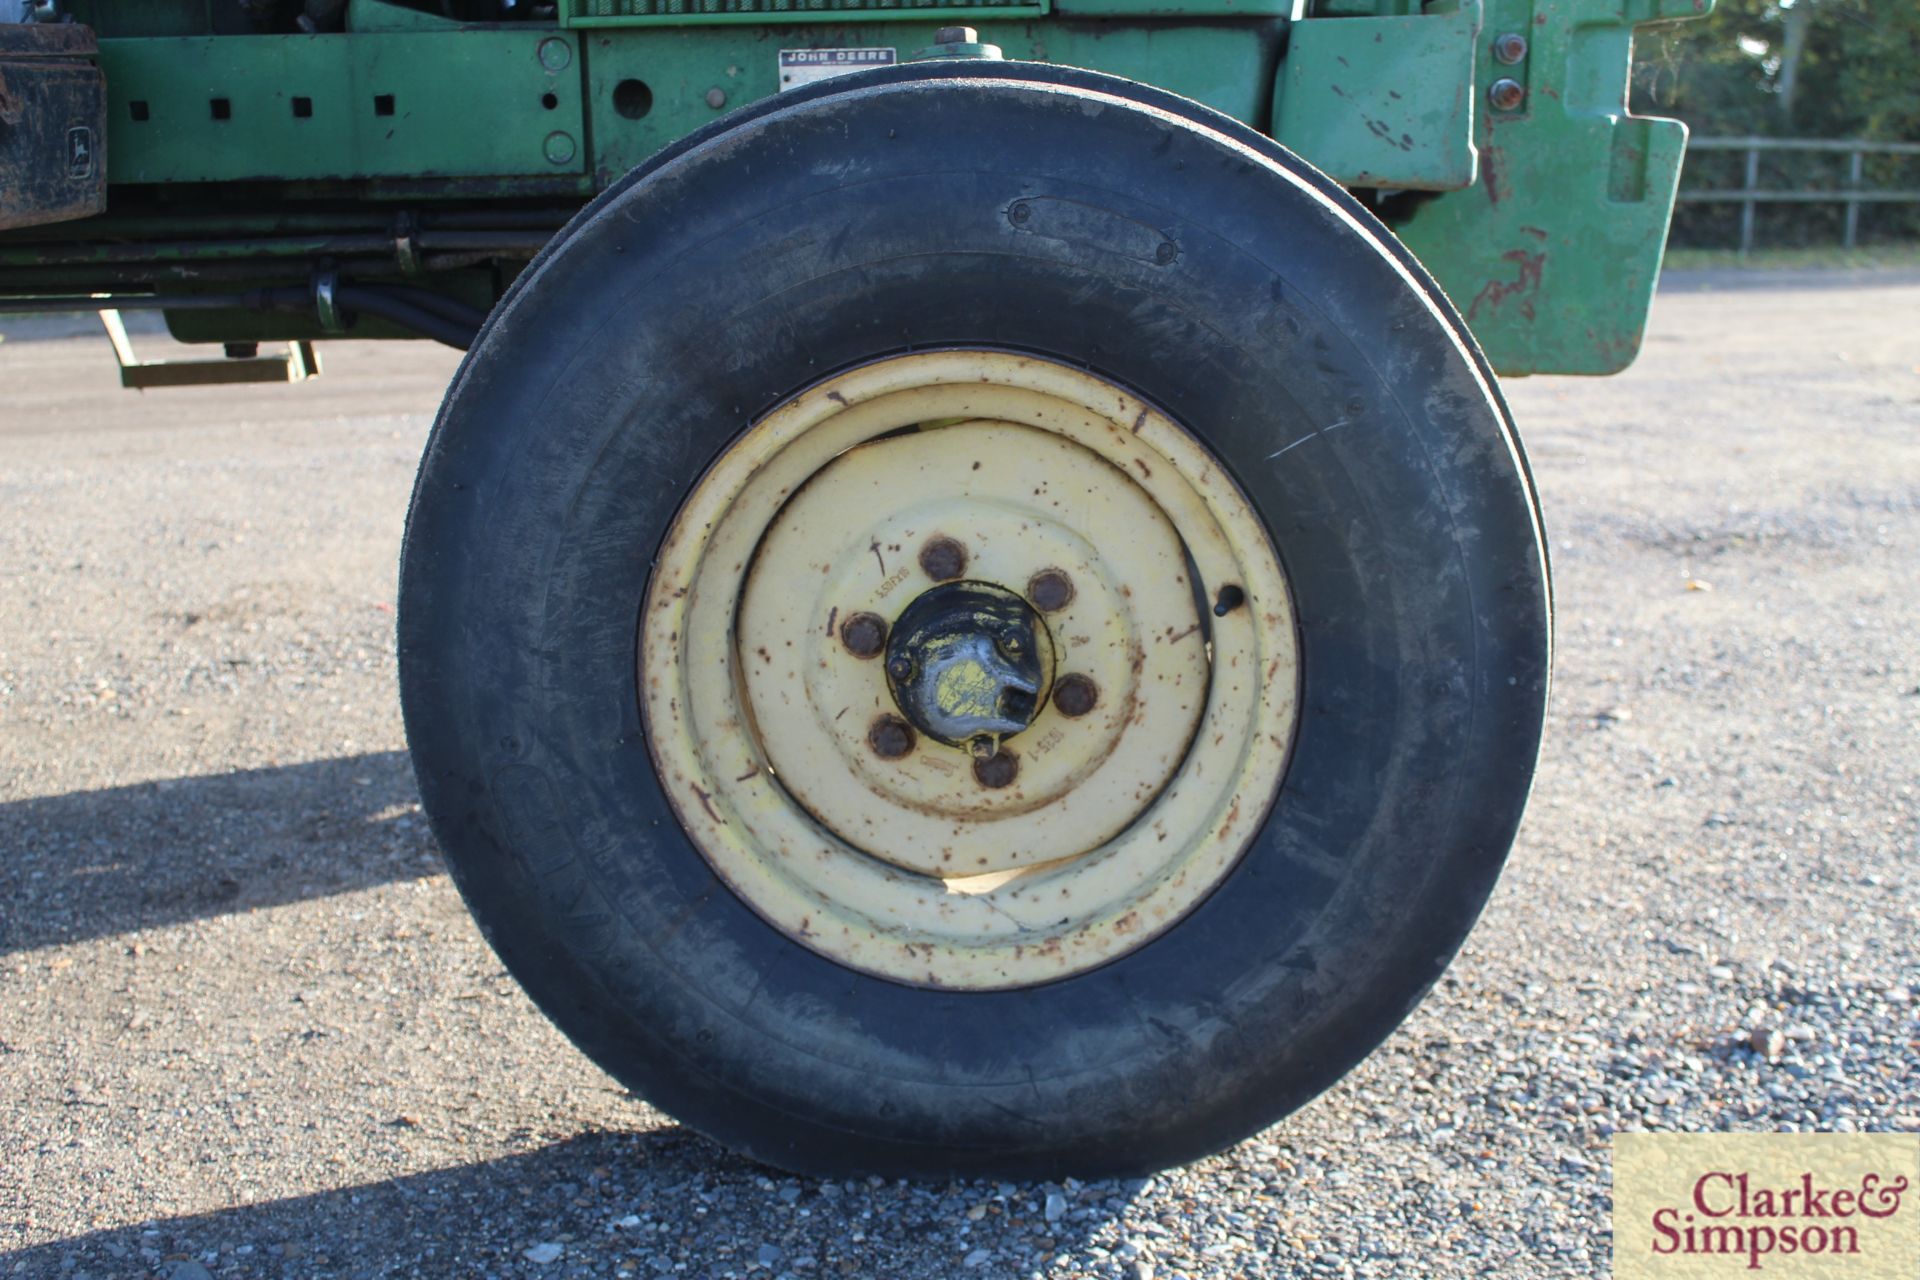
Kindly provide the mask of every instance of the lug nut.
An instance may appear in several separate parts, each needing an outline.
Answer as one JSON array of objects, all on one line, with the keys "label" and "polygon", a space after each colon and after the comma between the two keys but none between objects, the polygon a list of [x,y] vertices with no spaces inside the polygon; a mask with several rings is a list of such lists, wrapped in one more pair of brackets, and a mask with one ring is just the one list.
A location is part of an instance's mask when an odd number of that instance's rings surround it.
[{"label": "lug nut", "polygon": [[928,576],[936,581],[947,581],[959,578],[964,573],[968,558],[964,547],[951,537],[937,536],[925,542],[918,556],[919,565]]},{"label": "lug nut", "polygon": [[1066,606],[1073,599],[1075,592],[1071,579],[1061,570],[1051,568],[1038,571],[1028,582],[1027,595],[1036,608],[1044,612],[1054,612]]},{"label": "lug nut", "polygon": [[1098,691],[1095,682],[1085,675],[1075,673],[1061,677],[1055,684],[1053,695],[1054,706],[1064,715],[1073,718],[1085,715],[1095,707],[1098,701]]},{"label": "lug nut", "polygon": [[1003,749],[989,757],[975,760],[973,770],[977,782],[983,787],[990,789],[1004,788],[1014,782],[1018,772],[1018,757],[1009,751]]},{"label": "lug nut", "polygon": [[1525,37],[1517,33],[1509,32],[1497,37],[1493,45],[1494,56],[1500,62],[1507,65],[1517,64],[1526,57],[1528,50],[1528,43]]},{"label": "lug nut", "polygon": [[886,669],[890,677],[897,681],[905,681],[913,675],[913,664],[911,659],[905,656],[897,656],[890,659],[886,665]]},{"label": "lug nut", "polygon": [[882,715],[873,721],[868,734],[868,741],[871,748],[881,759],[896,760],[905,757],[914,749],[915,735],[910,725],[898,716]]},{"label": "lug nut", "polygon": [[1495,109],[1503,111],[1513,111],[1519,109],[1525,98],[1525,90],[1518,82],[1510,78],[1501,78],[1491,85],[1488,92],[1489,102]]},{"label": "lug nut", "polygon": [[887,624],[881,617],[870,612],[859,612],[848,617],[840,628],[840,637],[844,646],[855,657],[865,659],[875,657],[883,650],[887,634]]}]

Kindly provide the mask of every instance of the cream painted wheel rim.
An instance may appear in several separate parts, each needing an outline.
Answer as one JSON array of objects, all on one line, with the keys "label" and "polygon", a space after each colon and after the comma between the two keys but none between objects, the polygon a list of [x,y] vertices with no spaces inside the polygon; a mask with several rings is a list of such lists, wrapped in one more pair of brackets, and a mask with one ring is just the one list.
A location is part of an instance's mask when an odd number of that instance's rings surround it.
[{"label": "cream painted wheel rim", "polygon": [[[895,357],[831,377],[751,426],[714,464],[688,497],[661,548],[645,603],[640,636],[641,691],[654,762],[684,828],[720,876],[762,917],[806,946],[850,967],[917,985],[978,990],[1028,986],[1087,970],[1139,947],[1187,914],[1226,876],[1262,825],[1284,772],[1296,713],[1298,649],[1289,593],[1269,536],[1245,497],[1194,436],[1109,382],[1047,360],[1001,352],[953,349]],[[888,623],[935,582],[919,555],[934,538],[959,543],[967,561],[959,578],[1024,592],[1046,570],[1071,581],[1072,599],[1040,614],[1051,659],[1049,689],[1071,674],[1093,681],[1094,707],[1071,717],[1052,701],[1001,746],[1018,768],[1011,784],[983,786],[967,751],[920,735],[904,757],[881,757],[870,738],[877,720],[900,716],[880,657],[856,655],[840,632],[848,617],[873,613]]]}]

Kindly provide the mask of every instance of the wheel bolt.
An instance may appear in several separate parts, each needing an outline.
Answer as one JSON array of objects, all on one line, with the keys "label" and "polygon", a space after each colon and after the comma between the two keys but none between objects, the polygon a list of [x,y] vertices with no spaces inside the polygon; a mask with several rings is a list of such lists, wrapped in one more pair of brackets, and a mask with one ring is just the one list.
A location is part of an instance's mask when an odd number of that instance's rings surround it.
[{"label": "wheel bolt", "polygon": [[1488,92],[1489,101],[1494,108],[1504,111],[1517,110],[1525,100],[1525,89],[1516,81],[1509,78],[1501,78],[1491,85]]},{"label": "wheel bolt", "polygon": [[866,659],[876,656],[883,650],[887,634],[887,624],[881,617],[870,612],[859,612],[848,617],[840,628],[840,636],[844,646],[854,657]]},{"label": "wheel bolt", "polygon": [[1053,695],[1054,706],[1064,715],[1073,718],[1085,715],[1095,707],[1098,701],[1098,691],[1095,682],[1087,676],[1075,673],[1061,677],[1055,684]]},{"label": "wheel bolt", "polygon": [[1018,772],[1018,757],[1009,751],[1002,749],[990,757],[974,760],[973,771],[977,782],[983,787],[990,789],[1004,788],[1014,782]]},{"label": "wheel bolt", "polygon": [[869,730],[868,737],[869,746],[881,759],[896,760],[906,756],[914,749],[915,735],[910,725],[898,716],[882,715],[874,720]]},{"label": "wheel bolt", "polygon": [[1028,582],[1027,595],[1036,608],[1044,612],[1055,612],[1071,602],[1075,593],[1074,587],[1069,577],[1062,570],[1050,568],[1039,571]]},{"label": "wheel bolt", "polygon": [[1497,37],[1493,45],[1493,52],[1496,59],[1503,64],[1512,65],[1516,64],[1526,57],[1528,50],[1528,42],[1524,36],[1513,32],[1508,32]]},{"label": "wheel bolt", "polygon": [[952,537],[936,536],[926,542],[919,553],[918,562],[925,573],[935,581],[947,581],[959,578],[964,573],[968,558],[965,548]]},{"label": "wheel bolt", "polygon": [[913,665],[912,660],[904,656],[898,656],[889,660],[886,667],[888,673],[895,681],[904,681],[910,678],[913,673]]}]

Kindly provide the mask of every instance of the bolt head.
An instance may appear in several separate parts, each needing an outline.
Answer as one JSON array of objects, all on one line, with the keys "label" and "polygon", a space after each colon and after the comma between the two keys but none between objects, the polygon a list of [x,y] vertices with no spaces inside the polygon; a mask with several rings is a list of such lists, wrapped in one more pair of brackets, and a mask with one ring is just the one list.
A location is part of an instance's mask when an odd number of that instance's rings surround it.
[{"label": "bolt head", "polygon": [[577,153],[577,147],[574,139],[567,132],[556,131],[549,134],[543,142],[543,151],[546,159],[552,164],[563,165],[572,161]]},{"label": "bolt head", "polygon": [[710,108],[717,110],[724,108],[727,104],[728,98],[724,90],[716,86],[709,89],[705,95],[705,101]]},{"label": "bolt head", "polygon": [[1053,693],[1054,706],[1065,716],[1075,718],[1085,715],[1098,704],[1098,687],[1092,679],[1082,674],[1072,673],[1062,677],[1056,682]]},{"label": "bolt head", "polygon": [[1072,581],[1064,571],[1052,567],[1035,573],[1027,583],[1027,597],[1035,607],[1043,612],[1056,612],[1071,602],[1075,593]]},{"label": "bolt head", "polygon": [[1513,111],[1519,109],[1525,99],[1525,89],[1516,81],[1509,78],[1498,79],[1489,87],[1488,96],[1489,102],[1495,109],[1503,111]]},{"label": "bolt head", "polygon": [[936,582],[956,580],[964,573],[968,558],[965,548],[955,539],[942,535],[927,540],[919,553],[918,562],[923,571]]},{"label": "bolt head", "polygon": [[1000,789],[1012,784],[1018,775],[1018,757],[1008,750],[1002,749],[987,758],[974,760],[973,771],[977,782],[983,787],[989,789]]},{"label": "bolt head", "polygon": [[859,612],[848,617],[841,625],[840,634],[843,645],[856,658],[867,659],[874,657],[883,651],[887,634],[887,625],[884,619],[870,612]]},{"label": "bolt head", "polygon": [[1526,57],[1529,48],[1527,39],[1519,33],[1507,32],[1497,37],[1493,45],[1494,56],[1500,62],[1507,65],[1517,64]]},{"label": "bolt head", "polygon": [[936,33],[935,44],[974,44],[979,42],[977,30],[971,27],[956,26],[940,28]]},{"label": "bolt head", "polygon": [[915,744],[915,735],[911,726],[902,718],[892,715],[882,715],[874,720],[870,726],[868,737],[869,746],[879,758],[890,760],[901,759],[911,753]]}]

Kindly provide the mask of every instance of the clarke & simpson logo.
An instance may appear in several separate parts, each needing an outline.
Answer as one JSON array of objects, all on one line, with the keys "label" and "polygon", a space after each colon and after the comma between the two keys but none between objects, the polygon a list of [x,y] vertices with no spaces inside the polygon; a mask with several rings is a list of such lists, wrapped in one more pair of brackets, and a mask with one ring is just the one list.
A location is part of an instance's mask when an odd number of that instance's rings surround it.
[{"label": "clarke & simpson logo", "polygon": [[1913,1280],[1920,1275],[1920,1191],[1920,1134],[1658,1134],[1636,1133],[1617,1137],[1614,1176],[1614,1264],[1618,1280],[1694,1280],[1764,1271],[1776,1280],[1818,1277]]}]

